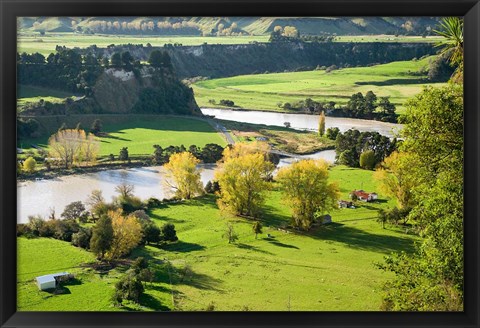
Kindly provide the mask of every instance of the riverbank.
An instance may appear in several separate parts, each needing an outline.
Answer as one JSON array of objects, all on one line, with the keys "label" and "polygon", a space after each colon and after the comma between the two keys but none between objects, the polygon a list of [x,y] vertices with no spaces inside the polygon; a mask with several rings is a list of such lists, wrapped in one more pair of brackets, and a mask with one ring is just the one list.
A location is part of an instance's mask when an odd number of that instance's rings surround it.
[{"label": "riverbank", "polygon": [[227,129],[237,141],[245,141],[247,142],[255,140],[263,141],[268,143],[276,150],[295,155],[306,155],[311,154],[325,150],[335,149],[335,140],[331,140],[324,136],[320,137],[316,132],[306,131],[301,131],[289,128],[263,124],[254,124],[224,120],[216,120]]},{"label": "riverbank", "polygon": [[[258,111],[253,112],[247,111],[236,111],[225,109],[205,108],[200,108],[203,114],[211,117],[215,117],[215,119],[252,124],[258,124],[285,128],[287,122],[292,130],[318,132],[318,115],[277,113],[278,112]],[[390,123],[378,121],[350,118],[343,118],[327,116],[325,122],[326,129],[331,128],[338,127],[342,133],[352,128],[359,130],[361,132],[377,132],[390,138],[397,137],[403,126],[402,124]]]},{"label": "riverbank", "polygon": [[[28,222],[28,216],[39,214],[47,218],[51,206],[55,206],[56,210],[61,212],[65,206],[75,201],[85,201],[93,190],[101,190],[105,199],[109,200],[117,194],[115,187],[121,184],[133,185],[137,196],[144,200],[153,197],[160,199],[171,197],[172,189],[164,184],[164,173],[163,166],[156,165],[140,166],[127,166],[111,167],[95,170],[69,170],[67,175],[53,175],[48,179],[33,179],[29,181],[21,181],[17,182],[18,202],[18,223]],[[278,168],[292,164],[298,159],[307,158],[317,159],[321,158],[332,163],[335,159],[335,152],[331,150],[315,153],[317,154],[299,156],[294,158],[289,157],[281,158],[277,166]],[[201,174],[201,178],[203,185],[214,178],[216,163],[198,164]]]},{"label": "riverbank", "polygon": [[108,170],[125,169],[143,167],[156,166],[150,161],[133,160],[125,163],[121,162],[105,163],[90,166],[80,167],[74,167],[69,169],[61,168],[50,169],[42,168],[34,173],[28,175],[24,173],[17,175],[17,182],[21,182],[41,180],[50,180],[65,176],[77,175],[90,173],[94,173]]}]

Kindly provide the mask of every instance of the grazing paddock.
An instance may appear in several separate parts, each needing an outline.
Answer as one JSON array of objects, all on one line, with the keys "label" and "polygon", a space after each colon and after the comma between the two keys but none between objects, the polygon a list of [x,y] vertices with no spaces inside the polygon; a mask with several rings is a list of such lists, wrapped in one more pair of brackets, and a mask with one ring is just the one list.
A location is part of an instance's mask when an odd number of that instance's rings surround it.
[{"label": "grazing paddock", "polygon": [[[404,112],[404,103],[407,99],[420,92],[424,86],[429,85],[441,86],[445,83],[431,83],[426,79],[427,75],[417,73],[427,68],[434,56],[414,61],[403,61],[367,67],[356,67],[340,69],[329,72],[325,70],[319,70],[298,72],[246,75],[201,81],[193,85],[196,101],[202,107],[222,107],[217,104],[222,99],[232,100],[239,108],[278,111],[286,111],[277,104],[292,103],[309,98],[322,102],[334,101],[339,105],[345,105],[353,93],[361,92],[365,95],[371,89],[378,97],[389,96],[391,102],[396,104],[398,114]],[[215,104],[211,104],[210,100],[215,100]]]}]

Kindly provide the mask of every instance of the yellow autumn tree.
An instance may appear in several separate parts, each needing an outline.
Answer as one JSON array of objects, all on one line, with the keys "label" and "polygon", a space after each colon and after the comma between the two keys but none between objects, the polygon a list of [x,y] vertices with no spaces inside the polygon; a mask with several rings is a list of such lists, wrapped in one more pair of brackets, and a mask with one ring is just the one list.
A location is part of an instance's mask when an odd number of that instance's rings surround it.
[{"label": "yellow autumn tree", "polygon": [[36,162],[34,158],[32,157],[28,157],[24,162],[22,167],[24,171],[28,173],[32,173],[35,172]]},{"label": "yellow autumn tree", "polygon": [[220,188],[220,196],[217,202],[220,208],[236,215],[241,215],[251,217],[257,217],[261,207],[265,200],[265,193],[269,188],[269,179],[274,169],[274,165],[266,159],[266,154],[261,150],[252,145],[239,143],[230,149],[226,149],[224,153],[223,163],[220,164],[218,169],[215,173],[215,177],[219,184]]},{"label": "yellow autumn tree", "polygon": [[189,199],[203,193],[203,186],[201,181],[200,170],[196,167],[201,162],[189,152],[183,152],[170,155],[169,162],[164,165],[166,178],[164,180],[167,185],[175,190],[176,196],[183,199]]},{"label": "yellow autumn tree", "polygon": [[75,163],[80,163],[86,161],[91,162],[95,160],[99,150],[98,142],[94,138],[93,134],[86,135],[85,131],[80,129],[63,129],[65,130],[60,130],[49,138],[49,149],[50,156],[58,159],[65,168],[70,168]]},{"label": "yellow autumn tree", "polygon": [[413,155],[405,152],[395,152],[388,156],[374,174],[374,179],[378,181],[379,190],[386,195],[397,199],[397,204],[398,208],[410,208],[413,204],[414,198],[413,189],[420,184],[420,175],[412,174],[412,168],[420,168],[420,165]]},{"label": "yellow autumn tree", "polygon": [[223,160],[240,157],[249,154],[253,154],[258,153],[263,155],[267,160],[271,147],[266,142],[254,141],[247,143],[245,142],[237,143],[233,146],[225,148],[223,152]]},{"label": "yellow autumn tree", "polygon": [[82,145],[79,157],[78,158],[78,162],[80,163],[82,162],[87,165],[91,164],[90,165],[95,163],[100,149],[99,143],[95,138],[94,134],[90,133],[86,136],[86,137]]},{"label": "yellow autumn tree", "polygon": [[281,168],[276,178],[280,185],[283,193],[283,197],[285,201],[292,209],[292,222],[295,226],[305,230],[308,230],[317,217],[324,214],[330,210],[336,208],[339,195],[338,192],[338,187],[336,183],[328,183],[328,164],[323,160],[314,160],[310,159],[299,161],[287,167]]},{"label": "yellow autumn tree", "polygon": [[113,240],[110,248],[106,254],[106,257],[111,260],[120,258],[125,255],[129,254],[140,242],[142,238],[142,228],[140,223],[134,215],[125,216],[120,208],[116,210],[108,212],[108,217],[110,217],[112,221],[113,235]]}]

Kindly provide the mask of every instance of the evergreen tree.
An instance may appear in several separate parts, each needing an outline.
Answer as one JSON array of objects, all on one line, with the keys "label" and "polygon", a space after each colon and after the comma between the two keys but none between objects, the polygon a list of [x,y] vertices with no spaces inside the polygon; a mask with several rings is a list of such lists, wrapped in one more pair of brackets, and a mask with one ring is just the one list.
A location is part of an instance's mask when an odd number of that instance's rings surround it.
[{"label": "evergreen tree", "polygon": [[113,241],[114,233],[112,224],[112,220],[107,216],[102,216],[99,220],[93,229],[91,238],[90,243],[90,248],[95,255],[102,261],[105,257],[106,252],[110,249]]},{"label": "evergreen tree", "polygon": [[113,54],[110,59],[111,65],[113,67],[117,68],[121,68],[122,66],[122,59],[120,53],[117,52]]},{"label": "evergreen tree", "polygon": [[129,158],[128,147],[122,147],[120,151],[118,159],[123,161],[127,161]]}]

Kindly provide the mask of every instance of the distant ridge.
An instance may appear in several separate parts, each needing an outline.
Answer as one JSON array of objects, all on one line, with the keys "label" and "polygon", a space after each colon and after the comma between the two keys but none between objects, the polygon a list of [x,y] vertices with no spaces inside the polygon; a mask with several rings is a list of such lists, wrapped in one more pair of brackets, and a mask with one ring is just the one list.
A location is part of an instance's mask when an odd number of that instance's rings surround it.
[{"label": "distant ridge", "polygon": [[325,33],[340,35],[397,34],[421,35],[429,32],[436,27],[439,18],[433,17],[24,17],[18,19],[18,26],[21,33],[38,32],[72,32],[90,34],[94,33],[111,34],[121,34],[176,35],[189,35],[193,36],[206,35],[266,35],[271,33],[275,26],[294,26],[302,34],[316,35]]}]

